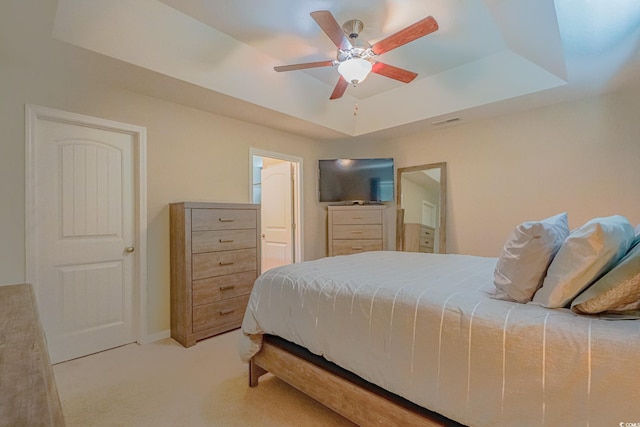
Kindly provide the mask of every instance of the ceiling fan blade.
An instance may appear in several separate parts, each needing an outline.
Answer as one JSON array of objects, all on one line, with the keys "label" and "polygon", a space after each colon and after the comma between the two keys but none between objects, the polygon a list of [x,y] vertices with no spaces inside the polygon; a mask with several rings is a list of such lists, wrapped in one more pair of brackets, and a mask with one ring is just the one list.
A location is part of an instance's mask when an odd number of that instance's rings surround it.
[{"label": "ceiling fan blade", "polygon": [[274,67],[274,70],[278,72],[297,70],[304,69],[331,66],[335,65],[335,60],[328,60],[326,61],[322,61],[305,63],[279,66]]},{"label": "ceiling fan blade", "polygon": [[380,62],[376,62],[372,68],[372,72],[386,77],[400,81],[404,83],[408,83],[415,79],[418,74],[410,71],[406,70]]},{"label": "ceiling fan blade", "polygon": [[397,32],[374,44],[371,48],[375,54],[380,55],[391,50],[438,30],[439,26],[435,19],[431,15]]},{"label": "ceiling fan blade", "polygon": [[342,29],[333,16],[330,11],[323,10],[311,12],[311,16],[325,33],[338,48],[342,50],[347,50],[352,48],[352,45],[346,36]]},{"label": "ceiling fan blade", "polygon": [[348,85],[348,83],[341,75],[340,78],[335,87],[333,92],[330,97],[331,100],[336,99],[342,97]]}]

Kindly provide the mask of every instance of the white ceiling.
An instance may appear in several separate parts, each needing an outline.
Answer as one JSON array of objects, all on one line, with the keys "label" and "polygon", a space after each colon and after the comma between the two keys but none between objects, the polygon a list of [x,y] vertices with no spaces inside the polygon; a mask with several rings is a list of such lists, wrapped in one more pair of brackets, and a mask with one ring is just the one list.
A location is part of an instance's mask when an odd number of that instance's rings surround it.
[{"label": "white ceiling", "polygon": [[[59,0],[53,31],[54,38],[240,101],[229,113],[251,121],[246,112],[268,110],[276,113],[275,127],[291,119],[302,132],[313,135],[313,129],[328,129],[333,137],[371,135],[389,129],[417,129],[458,116],[464,120],[586,96],[638,83],[640,56],[640,3],[636,0],[330,0],[274,0],[259,2],[248,0]],[[336,48],[308,14],[315,10],[330,10],[340,24],[353,17],[365,22],[360,37],[371,43],[391,34],[430,14],[439,22],[440,30],[378,57],[380,61],[418,73],[417,79],[407,85],[372,73],[359,87],[349,87],[343,99],[328,100],[339,75],[335,67],[277,73],[272,68],[279,65],[335,59]]]}]

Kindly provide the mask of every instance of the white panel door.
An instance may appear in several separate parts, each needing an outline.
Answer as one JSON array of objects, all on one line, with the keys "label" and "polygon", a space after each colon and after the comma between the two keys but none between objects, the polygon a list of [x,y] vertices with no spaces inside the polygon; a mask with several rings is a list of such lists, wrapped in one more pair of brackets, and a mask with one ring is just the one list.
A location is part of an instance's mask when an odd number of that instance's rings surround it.
[{"label": "white panel door", "polygon": [[35,155],[37,166],[35,194],[37,233],[35,248],[37,262],[34,286],[51,358],[54,363],[86,355],[135,341],[134,317],[134,213],[134,135],[56,121],[39,119],[36,126]]},{"label": "white panel door", "polygon": [[422,224],[436,228],[436,206],[428,201],[422,200]]},{"label": "white panel door", "polygon": [[261,189],[262,193],[261,216],[262,240],[262,268],[263,272],[275,267],[292,263],[293,258],[292,219],[293,204],[292,195],[292,166],[290,162],[283,162],[261,170]]}]

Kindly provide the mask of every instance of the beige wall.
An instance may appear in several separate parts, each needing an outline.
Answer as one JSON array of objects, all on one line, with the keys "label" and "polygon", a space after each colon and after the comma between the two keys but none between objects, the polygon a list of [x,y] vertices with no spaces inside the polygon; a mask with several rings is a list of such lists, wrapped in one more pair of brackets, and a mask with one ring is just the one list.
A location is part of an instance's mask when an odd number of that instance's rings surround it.
[{"label": "beige wall", "polygon": [[112,87],[105,83],[91,81],[87,76],[71,75],[24,64],[0,62],[1,89],[0,106],[0,128],[2,132],[0,169],[0,284],[19,283],[25,281],[25,252],[24,165],[25,161],[24,106],[30,104],[58,109],[147,127],[148,177],[148,332],[152,334],[169,329],[169,214],[168,203],[178,201],[249,202],[249,147],[303,157],[304,177],[304,226],[306,260],[325,256],[326,213],[315,199],[315,165],[324,145],[305,138],[190,108]]},{"label": "beige wall", "polygon": [[523,221],[543,218],[564,211],[568,212],[570,225],[574,229],[593,217],[619,214],[626,216],[634,226],[640,223],[640,166],[640,93],[626,92],[587,99],[460,125],[375,144],[357,143],[342,146],[343,155],[394,156],[396,167],[404,167],[422,163],[447,162],[448,182],[447,252],[492,256],[498,256],[505,240],[514,226]]},{"label": "beige wall", "polygon": [[[640,184],[640,144],[639,97],[635,94],[619,94],[599,97],[457,126],[383,142],[326,143],[312,140],[111,87],[106,84],[25,65],[1,63],[2,93],[0,100],[0,123],[3,130],[0,163],[0,284],[24,282],[25,267],[24,212],[24,105],[28,103],[145,126],[148,131],[148,287],[149,334],[166,330],[169,325],[169,276],[168,203],[182,200],[248,202],[249,146],[302,157],[304,161],[305,259],[314,259],[326,255],[326,207],[316,202],[316,167],[318,158],[349,156],[392,156],[397,167],[444,161],[448,162],[448,252],[496,256],[512,227],[521,221],[546,217],[562,211],[568,211],[571,226],[576,227],[592,217],[619,213],[628,217],[634,225],[640,223],[640,199],[637,195]],[[393,204],[386,215],[389,226],[388,241],[395,242]]]},{"label": "beige wall", "polygon": [[[105,74],[130,71],[126,66],[113,66],[97,81],[96,65],[107,64],[92,53],[77,55],[77,49],[50,41],[51,22],[38,16],[53,16],[55,1],[28,3],[30,15],[14,26],[30,28],[13,51],[0,51],[0,274],[0,284],[18,283],[25,280],[24,137],[24,104],[32,104],[145,126],[148,131],[148,324],[151,335],[169,328],[169,264],[168,203],[181,200],[247,202],[249,198],[249,146],[304,158],[304,217],[305,259],[324,257],[326,249],[326,206],[316,202],[316,159],[352,156],[369,157],[394,157],[396,167],[444,161],[448,162],[448,252],[496,256],[511,229],[519,222],[567,211],[573,228],[593,217],[619,213],[628,217],[634,225],[640,223],[640,169],[637,165],[640,155],[640,93],[626,93],[599,97],[461,125],[383,141],[320,142],[137,94],[107,82]],[[389,225],[388,242],[394,242],[395,206],[391,203],[386,216]]]}]

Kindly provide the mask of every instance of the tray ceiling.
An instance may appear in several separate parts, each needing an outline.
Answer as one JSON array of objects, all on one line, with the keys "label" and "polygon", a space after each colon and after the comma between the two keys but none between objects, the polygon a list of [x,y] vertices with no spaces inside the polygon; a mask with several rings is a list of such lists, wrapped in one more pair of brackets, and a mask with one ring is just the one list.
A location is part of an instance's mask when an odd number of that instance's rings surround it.
[{"label": "tray ceiling", "polygon": [[[107,1],[59,0],[53,33],[55,38],[288,116],[350,136],[364,135],[414,123],[437,122],[478,110],[511,109],[536,94],[539,102],[557,102],[565,97],[602,91],[630,64],[637,66],[640,35],[640,7],[629,2],[628,10],[612,13],[579,0],[393,0],[295,1],[273,0],[268,2],[200,0],[111,0]],[[334,59],[336,54],[334,46],[308,14],[319,9],[330,10],[340,24],[354,17],[365,22],[360,38],[373,42],[393,33],[430,14],[439,22],[440,30],[380,56],[381,61],[419,73],[415,81],[405,84],[373,74],[356,87],[349,87],[343,98],[329,101],[329,97],[338,78],[336,67],[276,73],[273,66]]]}]

